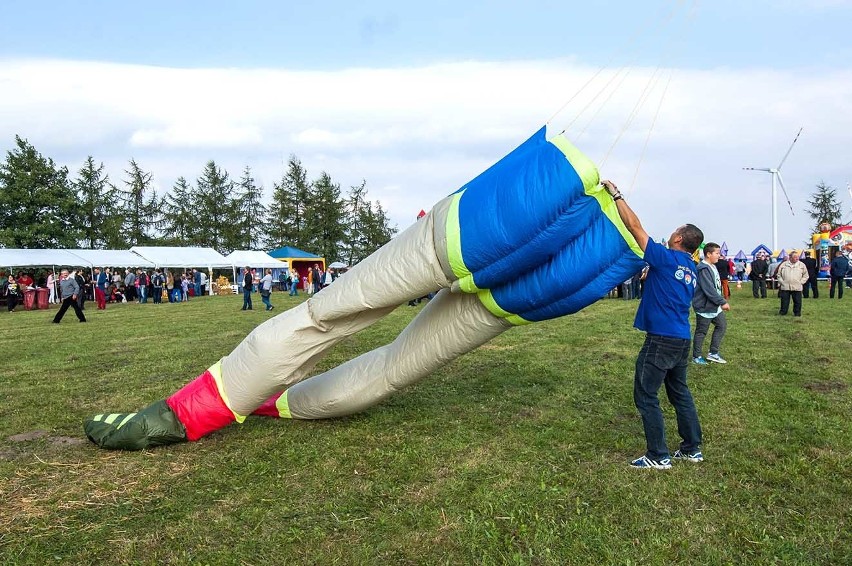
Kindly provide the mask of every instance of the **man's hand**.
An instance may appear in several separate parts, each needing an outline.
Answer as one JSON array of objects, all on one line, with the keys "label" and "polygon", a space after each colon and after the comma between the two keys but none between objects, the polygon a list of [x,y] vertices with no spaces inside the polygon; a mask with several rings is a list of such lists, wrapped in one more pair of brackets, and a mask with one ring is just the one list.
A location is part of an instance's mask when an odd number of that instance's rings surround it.
[{"label": "man's hand", "polygon": [[601,183],[604,187],[608,193],[614,200],[618,198],[623,198],[617,186],[611,181],[607,180],[603,180]]}]

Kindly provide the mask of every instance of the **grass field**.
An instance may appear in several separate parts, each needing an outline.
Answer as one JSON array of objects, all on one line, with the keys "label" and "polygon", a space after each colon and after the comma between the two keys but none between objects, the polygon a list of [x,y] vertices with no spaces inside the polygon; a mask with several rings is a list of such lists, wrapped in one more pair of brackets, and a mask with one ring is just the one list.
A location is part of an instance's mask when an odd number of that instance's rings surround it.
[{"label": "grass field", "polygon": [[[271,316],[262,310],[240,312],[241,297],[211,297],[174,305],[111,305],[104,313],[88,307],[89,324],[77,324],[72,311],[60,326],[48,323],[54,311],[0,312],[0,564],[506,564],[852,564],[852,396],[848,354],[852,340],[852,301],[806,300],[802,319],[777,316],[778,299],[754,300],[745,289],[735,291],[723,353],[730,364],[691,368],[689,377],[705,433],[704,464],[678,463],[668,472],[629,469],[627,462],[645,451],[641,423],[632,402],[632,371],[644,335],[631,328],[636,301],[604,300],[571,317],[513,329],[383,404],[352,418],[311,422],[252,418],[196,442],[136,453],[107,452],[82,441],[82,419],[97,413],[135,410],[172,393],[234,347],[248,331]],[[340,344],[320,365],[318,372],[391,340],[421,308],[402,306],[378,324]],[[677,441],[673,411],[664,403],[670,447]],[[275,293],[276,314],[298,301]]]}]

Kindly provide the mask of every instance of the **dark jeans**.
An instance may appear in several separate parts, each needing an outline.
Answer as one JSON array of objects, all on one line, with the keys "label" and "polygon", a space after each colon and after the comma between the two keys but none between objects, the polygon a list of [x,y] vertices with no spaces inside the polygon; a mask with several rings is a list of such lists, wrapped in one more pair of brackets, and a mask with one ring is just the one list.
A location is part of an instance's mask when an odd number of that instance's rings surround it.
[{"label": "dark jeans", "polygon": [[803,298],[809,298],[809,290],[812,289],[813,291],[813,298],[818,298],[819,293],[817,283],[818,281],[816,277],[812,277],[804,284],[803,289]]},{"label": "dark jeans", "polygon": [[12,312],[16,307],[18,303],[18,295],[14,294],[8,294],[7,297],[7,308],[9,312]]},{"label": "dark jeans", "polygon": [[156,285],[153,289],[153,296],[152,294],[153,303],[157,304],[161,304],[162,302],[162,296],[163,288],[161,287],[156,287]]},{"label": "dark jeans", "polygon": [[754,298],[766,298],[766,281],[763,279],[752,279],[753,294]]},{"label": "dark jeans", "polygon": [[253,310],[251,295],[252,291],[251,288],[245,288],[243,293],[244,297],[244,302],[242,310]]},{"label": "dark jeans", "polygon": [[696,358],[702,356],[703,344],[711,323],[714,325],[714,330],[711,338],[711,342],[708,353],[719,354],[721,343],[726,331],[727,326],[725,313],[723,310],[713,318],[706,318],[696,313],[696,324],[693,342],[693,357]]},{"label": "dark jeans", "polygon": [[788,313],[791,297],[793,304],[793,316],[801,316],[802,302],[802,291],[779,290],[779,294],[781,301],[779,314],[784,315]]},{"label": "dark jeans", "polygon": [[834,299],[835,293],[835,288],[837,288],[837,293],[838,299],[842,299],[844,288],[844,276],[835,277],[837,276],[831,276],[831,280],[829,294],[830,298]]},{"label": "dark jeans", "polygon": [[647,334],[645,340],[636,362],[636,369],[634,381],[634,402],[642,418],[647,447],[646,457],[655,460],[669,458],[663,415],[659,404],[658,393],[661,385],[665,385],[667,396],[674,408],[676,413],[678,432],[682,439],[680,446],[681,451],[689,453],[697,451],[701,443],[702,434],[697,413],[692,396],[686,381],[690,346],[690,340]]},{"label": "dark jeans", "polygon": [[85,317],[77,301],[73,297],[68,297],[63,300],[62,305],[52,321],[55,323],[60,323],[69,307],[73,308],[77,317],[80,322],[86,322]]}]

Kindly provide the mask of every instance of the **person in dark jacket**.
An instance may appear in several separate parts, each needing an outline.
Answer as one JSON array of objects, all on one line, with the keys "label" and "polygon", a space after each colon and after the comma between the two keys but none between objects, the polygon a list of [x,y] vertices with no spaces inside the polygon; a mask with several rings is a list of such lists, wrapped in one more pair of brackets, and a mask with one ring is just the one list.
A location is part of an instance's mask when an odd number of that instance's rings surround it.
[{"label": "person in dark jacket", "polygon": [[715,264],[715,267],[718,273],[720,279],[722,291],[722,296],[726,299],[730,297],[729,281],[731,274],[729,261],[722,254],[719,259]]},{"label": "person in dark jacket", "polygon": [[759,252],[756,257],[756,259],[752,261],[751,268],[750,278],[752,282],[753,298],[766,298],[766,281],[769,269],[769,265],[763,253]]},{"label": "person in dark jacket", "polygon": [[76,300],[81,311],[86,309],[85,308],[84,304],[87,297],[86,294],[86,287],[87,281],[85,277],[81,274],[79,270],[73,272],[72,276],[77,283],[79,288]]},{"label": "person in dark jacket", "polygon": [[[709,361],[722,364],[727,363],[720,355],[720,346],[726,331],[727,325],[725,314],[731,307],[723,296],[721,280],[716,266],[723,263],[728,264],[725,260],[720,261],[720,245],[709,241],[703,249],[704,259],[697,265],[697,284],[692,301],[692,306],[696,313],[696,323],[693,340],[693,362],[700,365],[707,365]],[[703,343],[711,323],[715,326],[707,358],[702,357]]]},{"label": "person in dark jacket", "polygon": [[829,294],[830,298],[834,299],[835,293],[835,288],[837,288],[837,293],[838,299],[842,299],[844,287],[844,278],[849,268],[849,259],[843,254],[841,250],[838,250],[830,265],[830,274],[831,280]]},{"label": "person in dark jacket", "polygon": [[814,299],[818,298],[818,288],[817,284],[818,280],[818,267],[816,259],[811,257],[811,253],[806,251],[801,261],[806,267],[809,277],[808,282],[803,287],[803,298],[809,298],[809,290],[812,290]]},{"label": "person in dark jacket", "polygon": [[254,278],[249,266],[244,267],[243,295],[244,299],[242,310],[253,310],[252,299],[251,294],[253,290]]}]

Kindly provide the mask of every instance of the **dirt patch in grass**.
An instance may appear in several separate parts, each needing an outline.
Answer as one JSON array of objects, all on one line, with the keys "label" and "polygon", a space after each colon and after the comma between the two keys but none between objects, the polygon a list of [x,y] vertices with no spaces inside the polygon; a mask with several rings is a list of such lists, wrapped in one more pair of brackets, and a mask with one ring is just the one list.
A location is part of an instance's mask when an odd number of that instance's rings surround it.
[{"label": "dirt patch in grass", "polygon": [[43,438],[49,435],[48,431],[42,430],[33,431],[21,433],[8,437],[9,442],[23,442],[35,440]]},{"label": "dirt patch in grass", "polygon": [[57,436],[55,437],[49,437],[47,440],[52,446],[59,447],[75,446],[87,443],[86,442],[86,439],[78,437]]},{"label": "dirt patch in grass", "polygon": [[803,386],[807,390],[819,393],[833,393],[844,392],[848,389],[848,385],[846,383],[839,381],[817,381],[808,383]]}]

